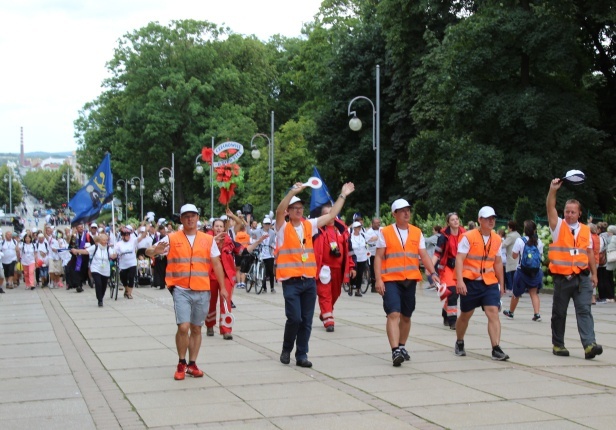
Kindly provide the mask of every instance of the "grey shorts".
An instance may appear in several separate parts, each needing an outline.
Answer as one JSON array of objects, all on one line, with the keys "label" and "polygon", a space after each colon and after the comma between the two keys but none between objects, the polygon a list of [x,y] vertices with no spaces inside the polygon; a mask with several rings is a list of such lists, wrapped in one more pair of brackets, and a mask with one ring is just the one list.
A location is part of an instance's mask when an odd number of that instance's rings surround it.
[{"label": "grey shorts", "polygon": [[193,325],[198,326],[202,326],[209,309],[210,301],[210,291],[200,291],[188,290],[176,287],[173,290],[174,307],[176,318],[176,322],[178,325],[184,323],[189,322]]}]

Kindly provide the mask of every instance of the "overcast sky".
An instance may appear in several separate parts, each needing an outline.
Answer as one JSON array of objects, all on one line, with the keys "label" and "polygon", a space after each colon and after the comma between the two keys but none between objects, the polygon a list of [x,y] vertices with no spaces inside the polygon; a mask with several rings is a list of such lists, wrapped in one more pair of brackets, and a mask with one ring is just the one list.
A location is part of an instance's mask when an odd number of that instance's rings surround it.
[{"label": "overcast sky", "polygon": [[101,83],[107,76],[105,64],[112,56],[118,40],[122,35],[142,27],[152,20],[166,25],[172,19],[198,19],[230,27],[233,32],[247,35],[254,34],[261,40],[267,40],[271,35],[300,36],[303,22],[309,22],[318,11],[321,0],[48,0],[0,0],[0,49],[3,59],[0,69],[0,81],[4,85],[0,97],[0,152],[19,152],[20,126],[24,127],[25,152],[44,151],[50,152],[71,151],[76,150],[73,123],[84,104],[96,98],[101,93]]}]

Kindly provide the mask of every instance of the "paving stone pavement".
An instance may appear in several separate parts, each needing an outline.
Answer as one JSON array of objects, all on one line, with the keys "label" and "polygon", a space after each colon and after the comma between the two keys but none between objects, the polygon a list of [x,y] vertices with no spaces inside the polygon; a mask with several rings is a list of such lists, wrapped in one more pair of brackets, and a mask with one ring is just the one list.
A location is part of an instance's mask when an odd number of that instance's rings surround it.
[{"label": "paving stone pavement", "polygon": [[571,303],[566,335],[571,358],[551,355],[550,295],[541,295],[543,322],[533,322],[530,300],[523,297],[512,321],[502,316],[502,349],[512,357],[508,362],[492,362],[485,315],[478,311],[472,318],[465,341],[467,357],[454,356],[455,333],[443,325],[436,293],[419,287],[408,348],[412,359],[396,369],[392,366],[381,299],[376,293],[354,298],[343,293],[336,307],[336,331],[327,334],[315,315],[309,357],[315,366],[309,369],[279,363],[285,317],[280,285],[277,294],[234,291],[234,340],[204,336],[198,362],[206,377],[174,381],[173,374],[177,360],[172,299],[168,292],[149,288],[135,288],[133,300],[106,298],[104,307],[98,309],[93,289],[80,294],[62,289],[27,291],[22,287],[0,295],[0,429],[182,429],[205,428],[246,429],[441,429],[536,429],[613,429],[616,418],[616,303],[593,306],[597,339],[604,347],[604,353],[593,360],[584,360]]}]

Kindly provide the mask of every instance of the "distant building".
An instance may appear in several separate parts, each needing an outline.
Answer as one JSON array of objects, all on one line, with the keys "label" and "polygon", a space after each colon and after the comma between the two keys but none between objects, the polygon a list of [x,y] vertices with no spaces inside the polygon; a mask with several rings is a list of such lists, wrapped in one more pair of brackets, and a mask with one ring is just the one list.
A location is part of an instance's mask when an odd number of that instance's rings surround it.
[{"label": "distant building", "polygon": [[40,169],[45,170],[54,171],[59,169],[66,161],[66,159],[62,158],[56,158],[50,157],[41,161],[39,167]]}]

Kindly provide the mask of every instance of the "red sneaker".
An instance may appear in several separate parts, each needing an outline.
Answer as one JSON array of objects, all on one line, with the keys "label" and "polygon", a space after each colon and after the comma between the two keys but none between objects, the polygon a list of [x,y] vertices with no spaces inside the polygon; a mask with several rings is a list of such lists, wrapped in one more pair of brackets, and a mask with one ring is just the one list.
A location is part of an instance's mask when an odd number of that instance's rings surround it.
[{"label": "red sneaker", "polygon": [[176,380],[184,380],[187,369],[187,365],[183,363],[178,363],[176,373],[175,371],[174,378]]},{"label": "red sneaker", "polygon": [[203,371],[198,368],[196,364],[190,364],[192,365],[188,365],[186,369],[186,373],[196,378],[199,377],[203,377],[204,373]]}]

